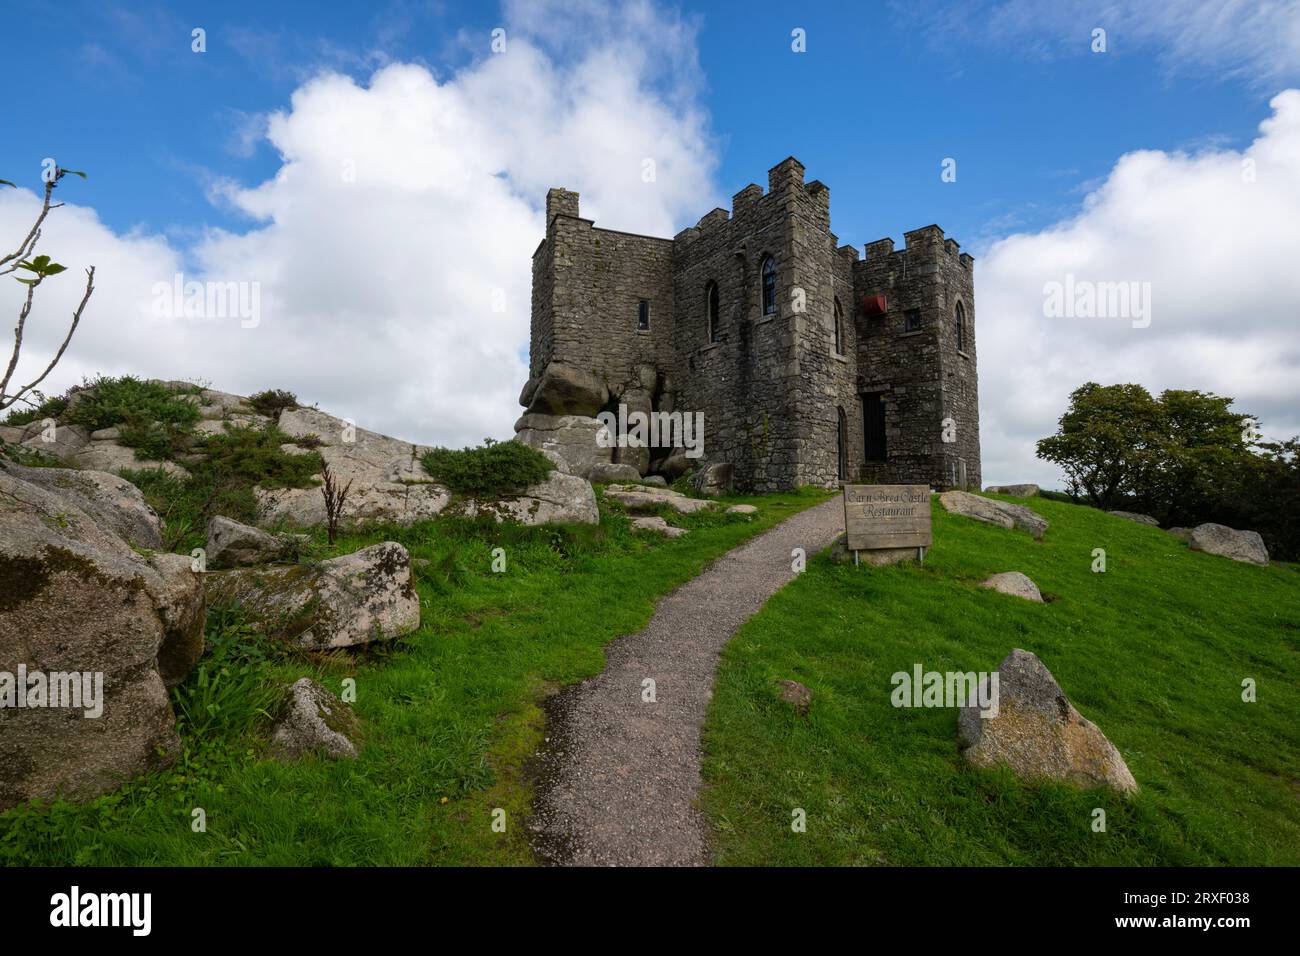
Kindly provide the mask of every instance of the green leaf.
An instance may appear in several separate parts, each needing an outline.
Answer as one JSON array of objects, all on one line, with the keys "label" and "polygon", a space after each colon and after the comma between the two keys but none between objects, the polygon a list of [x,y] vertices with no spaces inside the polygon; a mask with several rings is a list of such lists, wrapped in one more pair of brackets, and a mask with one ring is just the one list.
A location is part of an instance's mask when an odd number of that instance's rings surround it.
[{"label": "green leaf", "polygon": [[65,270],[67,268],[57,263],[51,263],[44,271],[45,276],[55,275]]},{"label": "green leaf", "polygon": [[50,261],[50,257],[47,255],[41,255],[32,260],[36,271],[43,271],[48,265]]},{"label": "green leaf", "polygon": [[8,180],[0,179],[0,185],[6,185],[17,189],[16,184]]},{"label": "green leaf", "polygon": [[34,285],[40,280],[36,279],[29,279],[19,278],[15,277],[17,282],[18,281],[25,284]]},{"label": "green leaf", "polygon": [[89,179],[85,172],[60,168],[60,175],[68,174],[80,176],[84,180]]}]

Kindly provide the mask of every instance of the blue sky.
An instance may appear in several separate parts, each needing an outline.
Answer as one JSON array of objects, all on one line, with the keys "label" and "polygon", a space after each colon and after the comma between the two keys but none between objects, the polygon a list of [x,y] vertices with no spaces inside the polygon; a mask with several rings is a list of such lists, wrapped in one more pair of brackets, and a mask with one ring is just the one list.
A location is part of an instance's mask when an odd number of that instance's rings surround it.
[{"label": "blue sky", "polygon": [[[1235,396],[1274,439],[1300,432],[1300,269],[1295,269],[1300,195],[1300,2],[991,0],[964,2],[655,3],[651,0],[505,0],[493,3],[65,3],[32,3],[0,33],[0,60],[20,105],[0,116],[0,176],[25,188],[0,191],[0,235],[26,232],[45,156],[90,173],[89,182],[68,181],[40,249],[71,266],[97,265],[95,298],[51,390],[100,372],[201,379],[233,392],[283,386],[335,413],[416,441],[454,445],[511,434],[527,358],[529,259],[542,233],[541,206],[548,185],[581,192],[584,213],[608,227],[670,236],[792,154],[831,190],[832,229],[854,246],[935,222],[976,256],[976,315],[985,480],[1056,482],[1055,470],[1033,458],[1033,441],[1052,432],[1073,387],[1088,380],[1211,390]],[[1144,325],[1048,318],[1042,290],[1068,274],[1151,284],[1155,320]],[[264,318],[256,325],[158,316],[153,288],[178,275],[259,284]],[[73,268],[40,301],[29,336],[33,355],[55,347],[78,291]],[[639,178],[644,157],[656,158],[659,178],[648,188]],[[206,53],[192,52],[192,29],[206,30]],[[956,182],[940,180],[944,159],[957,161]],[[792,30],[805,30],[807,52],[792,51]],[[1106,30],[1106,52],[1093,52],[1096,27]],[[505,50],[492,50],[493,29],[505,29]],[[0,310],[18,293],[0,284]]]},{"label": "blue sky", "polygon": [[[1249,77],[1221,78],[1212,66],[1172,72],[1159,43],[1111,32],[1106,54],[1091,53],[1089,31],[1063,38],[1049,51],[1035,51],[946,28],[938,7],[923,17],[907,4],[713,2],[680,6],[698,26],[700,100],[711,116],[720,163],[714,182],[723,201],[788,154],[798,155],[813,176],[832,186],[834,226],[842,240],[857,244],[934,222],[971,249],[1010,230],[1039,228],[1069,214],[1121,153],[1140,148],[1172,149],[1247,142],[1269,109],[1257,83]],[[352,5],[309,2],[136,4],[36,3],[62,26],[38,41],[16,29],[0,34],[0,54],[12,75],[39,78],[40,101],[58,106],[6,114],[0,156],[5,178],[35,180],[44,155],[93,171],[95,209],[117,231],[139,226],[183,235],[206,224],[246,229],[246,219],[208,201],[205,186],[216,177],[252,184],[275,174],[280,158],[265,141],[241,151],[240,132],[258,114],[285,108],[294,89],[317,69],[342,70],[363,83],[383,61],[415,61],[446,77],[484,54],[476,40],[503,22],[496,5],[481,3],[380,4],[358,17]],[[938,164],[949,156],[958,161],[957,183],[941,183]],[[190,30],[207,30],[207,53],[191,52]],[[792,53],[791,29],[807,30],[807,53]]]}]

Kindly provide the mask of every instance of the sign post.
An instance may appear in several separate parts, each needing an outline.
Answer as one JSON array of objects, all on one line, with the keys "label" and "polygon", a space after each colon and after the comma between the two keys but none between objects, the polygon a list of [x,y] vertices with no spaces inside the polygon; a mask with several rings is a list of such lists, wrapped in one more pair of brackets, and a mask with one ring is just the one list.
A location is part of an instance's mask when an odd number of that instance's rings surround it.
[{"label": "sign post", "polygon": [[918,561],[923,561],[925,549],[932,545],[930,491],[928,485],[845,485],[843,491],[847,550],[853,551],[855,566],[859,563],[859,551],[882,552],[877,556],[897,558],[899,552],[915,549]]}]

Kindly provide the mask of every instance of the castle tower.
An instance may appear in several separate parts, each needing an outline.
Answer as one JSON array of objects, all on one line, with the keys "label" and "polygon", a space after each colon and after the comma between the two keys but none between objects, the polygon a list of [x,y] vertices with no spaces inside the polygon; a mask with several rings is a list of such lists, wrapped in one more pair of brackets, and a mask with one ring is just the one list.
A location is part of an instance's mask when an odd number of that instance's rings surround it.
[{"label": "castle tower", "polygon": [[[767,191],[752,183],[734,195],[731,210],[715,209],[670,240],[602,229],[580,216],[578,194],[559,188],[547,193],[547,235],[534,254],[530,380],[521,402],[545,408],[547,369],[568,368],[555,382],[596,382],[582,394],[634,410],[704,415],[704,457],[696,464],[728,464],[738,490],[764,493],[808,484],[831,488],[841,481],[916,482],[944,488],[980,485],[972,259],[935,225],[906,233],[906,247],[896,252],[888,238],[868,245],[863,260],[830,231],[829,190],[820,181],[805,182],[804,166],[791,156],[769,170]],[[654,471],[673,457],[664,449],[615,455],[615,461]],[[562,414],[595,415],[595,408]]]}]

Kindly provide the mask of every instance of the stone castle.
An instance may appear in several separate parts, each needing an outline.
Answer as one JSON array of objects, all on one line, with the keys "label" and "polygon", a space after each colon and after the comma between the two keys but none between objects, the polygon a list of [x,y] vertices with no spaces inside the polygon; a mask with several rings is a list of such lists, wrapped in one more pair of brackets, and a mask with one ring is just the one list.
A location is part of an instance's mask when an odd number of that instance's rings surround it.
[{"label": "stone castle", "polygon": [[516,426],[519,439],[554,452],[577,474],[619,464],[673,478],[691,464],[670,448],[599,448],[595,415],[619,409],[704,414],[703,462],[742,491],[760,493],[807,485],[832,487],[841,482],[924,483],[939,489],[981,487],[973,260],[935,224],[905,233],[905,248],[896,250],[890,238],[866,244],[864,257],[830,232],[829,189],[819,181],[805,182],[803,164],[789,157],[769,171],[767,191],[751,183],[734,196],[732,211],[717,208],[670,240],[609,230],[580,217],[578,193],[555,187],[547,193],[547,234],[533,256],[530,378],[520,398],[527,411]]}]

